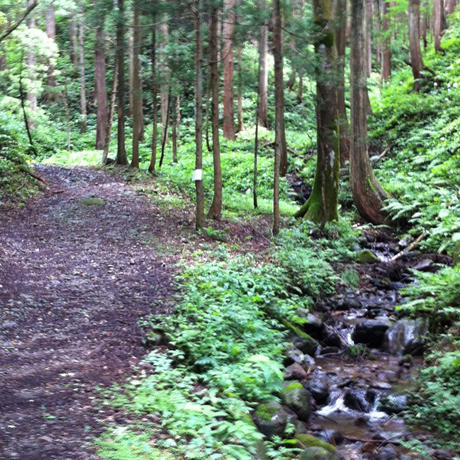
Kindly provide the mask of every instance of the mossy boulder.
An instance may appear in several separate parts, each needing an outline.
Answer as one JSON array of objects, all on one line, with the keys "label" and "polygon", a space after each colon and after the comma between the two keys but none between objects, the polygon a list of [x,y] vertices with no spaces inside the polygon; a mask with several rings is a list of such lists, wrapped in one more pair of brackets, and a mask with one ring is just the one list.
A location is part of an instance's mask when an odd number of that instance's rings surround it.
[{"label": "mossy boulder", "polygon": [[357,262],[360,263],[373,263],[378,262],[378,257],[371,251],[366,249],[362,249],[364,250],[359,251],[356,257]]},{"label": "mossy boulder", "polygon": [[301,383],[296,381],[292,381],[287,383],[280,392],[280,396],[283,403],[295,412],[295,413],[299,418],[301,420],[307,421],[312,411],[311,394],[303,387]]},{"label": "mossy boulder", "polygon": [[309,447],[303,451],[300,455],[299,460],[337,460],[338,458],[337,454],[332,453],[329,451],[321,447]]},{"label": "mossy boulder", "polygon": [[281,436],[285,431],[287,423],[287,413],[279,403],[272,401],[258,405],[253,415],[254,422],[261,433],[268,437],[277,436]]},{"label": "mossy boulder", "polygon": [[324,449],[331,453],[336,454],[336,448],[331,444],[327,442],[308,434],[300,433],[295,436],[295,438],[298,442],[299,446],[307,448],[312,447],[319,447]]}]

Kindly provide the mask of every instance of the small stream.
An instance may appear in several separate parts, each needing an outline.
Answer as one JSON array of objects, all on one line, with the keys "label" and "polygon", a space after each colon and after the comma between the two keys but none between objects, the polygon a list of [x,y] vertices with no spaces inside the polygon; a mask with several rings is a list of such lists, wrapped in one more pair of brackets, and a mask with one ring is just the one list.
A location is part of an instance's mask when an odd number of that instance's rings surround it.
[{"label": "small stream", "polygon": [[426,434],[419,432],[409,432],[401,416],[408,404],[405,392],[410,391],[411,381],[422,361],[426,328],[423,321],[398,317],[395,306],[401,303],[400,289],[414,280],[409,268],[420,266],[428,270],[436,270],[438,261],[409,254],[395,262],[389,261],[402,248],[385,234],[383,238],[374,234],[362,239],[360,247],[370,250],[378,257],[377,261],[354,265],[360,276],[360,289],[344,288],[333,297],[317,303],[313,312],[303,314],[308,321],[301,328],[317,341],[315,346],[299,337],[293,337],[293,344],[286,360],[285,376],[287,385],[294,381],[299,382],[311,394],[311,411],[308,418],[292,415],[297,433],[307,433],[335,445],[340,458],[348,460],[369,459],[385,460],[418,458],[400,446],[399,440],[424,439]]}]

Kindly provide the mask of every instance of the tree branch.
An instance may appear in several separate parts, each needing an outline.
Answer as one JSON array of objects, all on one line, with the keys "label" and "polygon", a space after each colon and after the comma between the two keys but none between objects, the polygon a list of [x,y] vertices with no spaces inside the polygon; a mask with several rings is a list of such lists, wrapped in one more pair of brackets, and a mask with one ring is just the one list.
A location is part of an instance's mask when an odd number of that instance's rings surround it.
[{"label": "tree branch", "polygon": [[1,42],[9,36],[12,32],[16,30],[19,26],[26,18],[38,4],[38,0],[35,0],[26,10],[24,14],[21,19],[20,19],[3,34],[0,37],[0,42]]}]

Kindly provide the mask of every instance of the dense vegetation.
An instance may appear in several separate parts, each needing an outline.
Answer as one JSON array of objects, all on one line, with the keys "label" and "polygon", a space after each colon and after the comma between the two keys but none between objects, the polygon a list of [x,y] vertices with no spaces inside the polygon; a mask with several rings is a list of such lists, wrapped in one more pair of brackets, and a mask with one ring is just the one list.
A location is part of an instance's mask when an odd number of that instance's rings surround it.
[{"label": "dense vegetation", "polygon": [[[366,279],[355,267],[363,230],[377,231],[383,227],[368,224],[348,180],[353,173],[347,159],[341,166],[338,200],[339,220],[317,219],[315,223],[292,217],[309,196],[319,173],[315,162],[322,138],[315,116],[315,81],[318,64],[314,59],[315,22],[311,5],[304,5],[301,16],[293,4],[285,9],[291,33],[286,40],[284,121],[288,156],[287,176],[281,177],[279,191],[282,228],[272,235],[266,222],[273,212],[273,189],[278,180],[273,171],[274,152],[281,143],[274,129],[277,119],[273,90],[268,97],[268,126],[258,128],[258,208],[253,207],[254,137],[259,104],[256,32],[267,18],[257,13],[259,3],[242,2],[241,21],[237,28],[239,90],[241,94],[241,128],[233,139],[220,135],[220,161],[223,185],[223,222],[210,220],[197,229],[206,240],[198,250],[185,249],[178,265],[177,285],[180,293],[173,315],[146,317],[139,326],[144,331],[146,347],[153,348],[135,377],[122,384],[103,390],[104,404],[116,406],[130,416],[127,425],[108,424],[106,433],[95,441],[103,458],[216,458],[298,458],[305,446],[296,442],[294,422],[289,422],[284,436],[263,437],[250,415],[261,402],[278,400],[283,386],[284,360],[293,334],[308,335],[300,330],[305,321],[298,311],[309,311],[320,302],[346,289],[358,289]],[[415,441],[402,443],[408,450],[426,455],[426,446],[458,450],[459,411],[460,365],[459,338],[460,312],[460,70],[460,11],[450,14],[442,40],[442,52],[433,48],[430,36],[423,56],[425,72],[414,92],[413,63],[407,66],[406,23],[407,2],[398,1],[390,12],[394,35],[392,77],[381,82],[374,55],[370,76],[369,157],[376,178],[388,195],[379,211],[386,215],[384,228],[391,228],[403,248],[442,256],[449,264],[430,273],[412,271],[411,284],[405,287],[398,315],[428,320],[429,344],[405,417],[411,425],[430,429],[434,436],[425,446]],[[187,15],[169,19],[179,28],[163,33],[156,81],[151,81],[153,57],[145,42],[140,61],[144,78],[144,133],[140,139],[136,122],[126,120],[126,156],[133,159],[133,147],[138,150],[139,167],[120,166],[120,110],[112,123],[108,163],[101,166],[102,151],[94,149],[98,119],[95,101],[78,114],[81,95],[77,67],[83,65],[83,78],[94,91],[95,70],[88,55],[78,62],[72,40],[60,33],[52,38],[33,24],[22,25],[1,45],[0,100],[0,209],[23,203],[43,185],[33,170],[33,163],[99,167],[122,176],[167,213],[172,208],[190,210],[195,203],[196,182],[190,181],[195,169],[203,169],[204,204],[207,210],[215,195],[215,156],[205,148],[201,167],[197,167],[193,80],[193,26]],[[55,9],[59,29],[81,27],[84,19],[93,27],[104,17],[106,39],[113,41],[119,11],[109,2],[58,2],[44,5]],[[252,222],[271,243],[269,250],[250,254],[244,243],[235,241],[228,225]],[[166,140],[164,129],[156,130],[156,118],[162,116],[157,97],[167,83],[166,101],[178,103],[169,117],[181,116]],[[144,7],[143,27],[148,30],[149,20],[172,16],[175,7],[152,2]],[[9,12],[10,2],[1,0],[0,26],[7,28],[20,11]],[[21,80],[40,103],[33,111],[30,97],[27,112],[21,105],[25,98]],[[33,42],[37,68],[27,76],[24,67]],[[88,29],[83,49],[93,48],[98,37]],[[107,84],[113,83],[117,63],[107,70]],[[115,49],[105,45],[106,61],[114,60]],[[152,138],[157,135],[154,156],[159,156],[152,171]],[[300,76],[299,83],[288,85],[288,75]],[[139,2],[128,6],[130,22]],[[275,73],[270,69],[268,83],[275,85]],[[32,143],[25,130],[26,123],[31,123]],[[291,186],[301,182],[303,196]],[[209,33],[207,19],[204,31],[206,47]],[[373,47],[384,42],[378,34]],[[349,354],[361,354],[357,346]],[[346,74],[351,69],[346,55]],[[165,152],[162,167],[157,161]]]}]

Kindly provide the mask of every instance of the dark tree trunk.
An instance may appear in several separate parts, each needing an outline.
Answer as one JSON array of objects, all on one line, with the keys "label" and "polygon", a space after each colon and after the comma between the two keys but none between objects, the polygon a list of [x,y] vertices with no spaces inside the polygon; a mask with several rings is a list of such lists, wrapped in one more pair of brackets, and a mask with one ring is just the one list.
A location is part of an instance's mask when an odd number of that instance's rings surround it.
[{"label": "dark tree trunk", "polygon": [[[156,80],[157,76],[156,75],[156,26],[152,27],[151,52],[151,65],[152,71],[151,75],[152,81],[152,125],[153,123],[152,132],[152,137],[151,158],[149,168],[150,173],[155,173],[156,163],[157,140],[158,138],[158,125],[157,121],[158,115],[158,86]],[[153,18],[154,24],[156,20],[156,16],[154,13]]]},{"label": "dark tree trunk", "polygon": [[352,0],[352,29],[351,52],[351,129],[350,182],[354,201],[361,215],[374,224],[381,224],[385,220],[381,210],[386,194],[377,181],[372,170],[369,158],[367,144],[367,95],[366,97],[367,87],[366,63],[363,59],[362,50],[365,45],[364,30],[364,14],[361,0]]},{"label": "dark tree trunk", "polygon": [[233,46],[233,39],[235,15],[234,9],[235,7],[235,0],[224,0],[224,24],[223,31],[224,39],[223,60],[224,68],[223,91],[223,133],[224,137],[230,140],[235,139],[234,108],[234,100],[233,81],[234,69]]},{"label": "dark tree trunk", "polygon": [[203,229],[205,223],[204,210],[204,194],[202,178],[202,145],[203,141],[202,98],[202,63],[203,59],[202,44],[201,19],[201,4],[200,0],[194,0],[195,14],[195,141],[196,145],[195,168],[195,175],[194,179],[196,191],[196,204],[195,225],[197,230]]},{"label": "dark tree trunk", "polygon": [[118,11],[116,37],[116,57],[118,72],[117,111],[118,118],[117,135],[118,144],[117,145],[117,151],[116,164],[123,165],[127,165],[128,163],[125,146],[125,74],[124,63],[125,49],[124,26],[124,0],[117,0],[118,4]]},{"label": "dark tree trunk", "polygon": [[84,29],[83,16],[79,25],[79,40],[80,62],[79,61],[80,69],[80,103],[81,123],[81,127],[80,132],[84,134],[87,130],[87,110],[86,87],[85,57],[85,50],[84,46],[85,42],[84,35]]},{"label": "dark tree trunk", "polygon": [[446,15],[449,15],[453,13],[454,12],[457,5],[457,0],[445,0],[446,4],[445,5],[445,9]]},{"label": "dark tree trunk", "polygon": [[212,145],[213,157],[214,179],[214,191],[212,203],[207,217],[220,220],[222,212],[222,175],[220,154],[219,133],[219,83],[218,62],[217,57],[218,51],[218,45],[217,26],[218,20],[217,7],[211,8],[211,14],[209,30],[209,48],[210,70],[210,81],[212,104]]},{"label": "dark tree trunk", "polygon": [[237,131],[239,132],[244,130],[243,115],[243,106],[242,102],[243,92],[242,69],[242,45],[239,45],[237,49],[237,75],[238,79],[237,94]]},{"label": "dark tree trunk", "polygon": [[436,52],[442,52],[443,50],[441,44],[441,40],[443,32],[446,28],[446,24],[444,4],[444,0],[434,0],[433,5],[433,27],[434,45]]},{"label": "dark tree trunk", "polygon": [[104,147],[102,159],[102,164],[106,164],[107,159],[110,145],[111,135],[112,128],[115,110],[116,100],[117,95],[118,75],[118,68],[117,63],[115,58],[114,72],[112,84],[111,99],[109,111],[108,119],[105,130],[104,139]]},{"label": "dark tree trunk", "polygon": [[409,30],[410,50],[411,66],[414,79],[414,90],[419,91],[421,83],[422,74],[420,73],[424,70],[424,65],[422,60],[420,46],[419,24],[420,12],[420,0],[409,0]]},{"label": "dark tree trunk", "polygon": [[382,7],[382,31],[384,35],[382,46],[382,54],[381,73],[381,77],[383,81],[387,82],[391,75],[391,48],[388,11],[389,7],[389,2],[384,0]]},{"label": "dark tree trunk", "polygon": [[282,36],[281,9],[280,0],[273,0],[273,47],[275,74],[275,141],[274,164],[273,212],[273,235],[279,234],[280,222],[279,195],[280,170],[283,146],[284,126],[284,96],[283,73]]},{"label": "dark tree trunk", "polygon": [[282,25],[281,9],[280,2],[276,1],[273,6],[274,10],[273,21],[273,44],[274,66],[275,90],[275,149],[279,155],[279,173],[282,178],[286,175],[288,166],[287,153],[287,147],[285,134],[284,113],[284,95],[283,72],[283,48]]},{"label": "dark tree trunk", "polygon": [[[35,124],[33,118],[34,114],[37,109],[37,97],[32,85],[28,85],[27,89],[26,98],[28,102],[29,108],[32,115],[32,119],[29,119],[27,124],[30,130],[34,130]],[[29,80],[32,81],[36,78],[36,60],[35,53],[30,48],[27,52],[26,59],[27,75]],[[33,29],[36,25],[36,21],[34,16],[29,16],[27,20],[27,24],[28,28]],[[27,5],[30,8],[35,3],[34,0],[28,0]]]},{"label": "dark tree trunk", "polygon": [[175,113],[175,117],[173,123],[172,140],[173,146],[172,144],[173,156],[173,163],[178,163],[178,144],[180,137],[180,127],[181,117],[180,113],[181,107],[180,100],[180,95],[176,95]]},{"label": "dark tree trunk", "polygon": [[168,114],[168,101],[170,89],[168,82],[170,73],[170,70],[168,64],[168,58],[165,51],[168,44],[169,36],[169,28],[166,16],[163,16],[163,21],[160,26],[161,40],[160,48],[162,53],[160,61],[161,80],[160,91],[161,122],[162,126],[162,138],[164,138],[166,143],[168,142],[168,126],[167,122]]},{"label": "dark tree trunk", "polygon": [[106,71],[104,44],[103,22],[96,27],[95,59],[95,86],[97,105],[97,115],[96,138],[96,149],[105,149],[106,133],[108,123],[107,104]]},{"label": "dark tree trunk", "polygon": [[[268,27],[265,22],[260,28],[259,43],[259,56],[258,95],[259,105],[258,122],[262,127],[268,128],[268,105],[267,100],[268,78],[267,53],[268,43]],[[266,4],[266,0],[260,0],[260,9],[265,12]]]},{"label": "dark tree trunk", "polygon": [[337,208],[338,204],[339,175],[340,161],[340,140],[338,130],[339,121],[337,95],[337,82],[335,76],[335,72],[337,68],[337,52],[335,42],[332,12],[332,0],[314,0],[313,4],[314,20],[316,27],[315,50],[319,64],[316,71],[317,89],[316,94],[317,142],[317,164],[314,183],[311,195],[307,201],[296,214],[296,217],[304,217],[308,220],[324,225],[328,221],[337,220],[338,216]]},{"label": "dark tree trunk", "polygon": [[349,158],[349,148],[350,144],[349,133],[349,126],[347,116],[345,100],[345,59],[346,37],[346,22],[347,0],[335,0],[334,5],[336,24],[335,36],[336,40],[338,71],[337,98],[339,121],[340,143],[340,163],[343,168]]},{"label": "dark tree trunk", "polygon": [[142,122],[143,118],[142,103],[141,66],[139,56],[141,43],[140,34],[140,25],[139,21],[140,11],[140,4],[139,0],[135,0],[134,7],[134,19],[133,42],[132,69],[133,73],[132,77],[133,119],[132,155],[131,167],[135,168],[139,168],[139,144],[142,133]]}]

